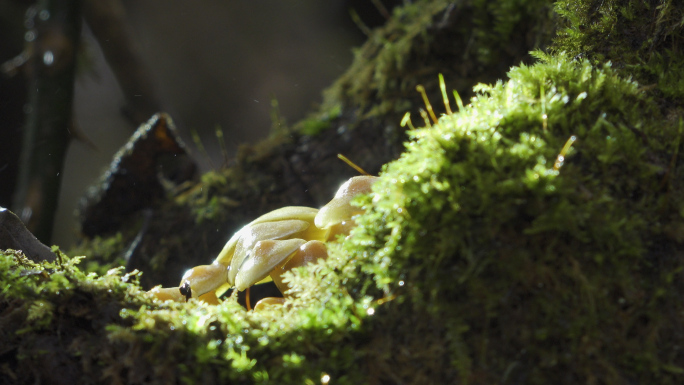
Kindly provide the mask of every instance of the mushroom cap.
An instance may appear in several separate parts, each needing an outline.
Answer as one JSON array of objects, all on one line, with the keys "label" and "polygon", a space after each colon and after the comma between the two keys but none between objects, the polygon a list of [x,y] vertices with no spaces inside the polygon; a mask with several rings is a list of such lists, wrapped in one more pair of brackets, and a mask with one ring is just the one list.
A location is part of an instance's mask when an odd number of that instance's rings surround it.
[{"label": "mushroom cap", "polygon": [[374,176],[358,176],[350,179],[346,182],[342,184],[331,201],[320,209],[314,220],[316,227],[323,229],[327,229],[336,224],[341,222],[350,220],[354,216],[364,212],[362,208],[356,207],[349,204],[356,195],[370,193],[372,185],[379,178]]}]

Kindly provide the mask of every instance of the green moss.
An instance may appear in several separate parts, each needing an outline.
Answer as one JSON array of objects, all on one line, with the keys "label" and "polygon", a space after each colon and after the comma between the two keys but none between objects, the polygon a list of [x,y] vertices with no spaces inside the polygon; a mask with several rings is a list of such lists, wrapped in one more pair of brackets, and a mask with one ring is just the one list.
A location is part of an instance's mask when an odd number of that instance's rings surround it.
[{"label": "green moss", "polygon": [[[53,248],[60,258],[54,263],[45,262],[38,264],[30,261],[20,252],[9,250],[0,253],[0,264],[2,288],[0,292],[0,338],[4,350],[2,376],[9,383],[24,383],[31,378],[41,378],[58,383],[70,380],[81,383],[92,383],[90,367],[105,358],[110,349],[102,349],[106,345],[103,325],[120,321],[118,314],[122,308],[137,308],[149,300],[139,296],[141,292],[135,283],[137,279],[135,274],[121,275],[121,269],[113,270],[102,276],[92,273],[86,274],[76,267],[84,257],[70,258]],[[79,357],[86,366],[85,370],[77,364]]]},{"label": "green moss", "polygon": [[[626,76],[638,76],[640,81],[646,86],[666,73],[677,74],[676,69],[682,66],[681,52],[684,35],[682,31],[684,16],[684,6],[682,2],[669,0],[657,1],[613,0],[594,2],[579,0],[563,0],[556,3],[555,10],[564,18],[565,26],[560,31],[554,43],[554,52],[566,52],[568,55],[586,57],[596,64],[612,61],[621,72],[624,68]],[[634,66],[646,67],[642,70],[634,71]]]},{"label": "green moss", "polygon": [[[108,270],[125,264],[124,253],[126,246],[125,238],[121,231],[110,236],[104,237],[100,236],[87,240],[82,240],[80,244],[68,251],[68,254],[78,256],[88,255],[85,266],[81,268],[87,272],[95,272],[101,275],[105,274]],[[131,233],[126,235],[131,238]]]},{"label": "green moss", "polygon": [[195,217],[195,223],[200,224],[206,221],[220,221],[225,220],[230,208],[237,207],[239,203],[231,199],[224,194],[228,184],[227,175],[224,171],[209,171],[201,176],[201,181],[190,190],[176,197],[176,202],[180,205],[187,205],[190,209]]},{"label": "green moss", "polygon": [[669,101],[677,103],[681,105],[681,101],[684,100],[684,59],[684,55],[678,52],[673,52],[669,50],[662,54],[656,53],[649,55],[648,59],[642,60],[637,64],[630,66],[630,71],[637,74],[638,78],[643,79],[649,83],[646,85],[652,88],[656,86],[655,90]]},{"label": "green moss", "polygon": [[322,131],[330,128],[331,122],[338,118],[342,112],[340,104],[332,104],[329,108],[298,123],[298,126],[301,133],[305,135],[317,135]]},{"label": "green moss", "polygon": [[682,17],[684,13],[684,7],[680,2],[668,0],[658,1],[611,0],[599,2],[593,2],[578,0],[563,0],[556,3],[556,11],[566,19],[566,26],[559,34],[557,43],[572,54],[590,54],[594,59],[631,58],[647,52],[656,52],[669,47],[672,43],[681,44],[682,30]]},{"label": "green moss", "polygon": [[395,120],[409,109],[416,109],[420,99],[415,92],[416,85],[423,84],[431,95],[437,95],[436,75],[441,72],[453,83],[459,92],[469,94],[475,81],[491,81],[501,77],[509,67],[530,59],[527,54],[530,49],[546,47],[555,29],[552,1],[498,0],[494,1],[472,0],[456,3],[446,0],[422,0],[408,3],[394,9],[393,15],[386,25],[373,31],[364,45],[355,51],[355,58],[349,69],[324,93],[323,112],[342,107],[342,111],[367,118],[389,115]]},{"label": "green moss", "polygon": [[[363,273],[353,285],[361,286],[372,277],[381,291],[396,296],[394,308],[423,313],[426,320],[442,330],[447,359],[456,371],[454,380],[489,383],[485,378],[513,376],[527,383],[620,383],[632,378],[641,383],[678,383],[684,361],[677,349],[682,337],[679,333],[683,261],[675,257],[678,244],[663,232],[665,226],[681,223],[681,176],[674,166],[684,122],[665,120],[634,82],[620,78],[609,66],[593,67],[588,63],[538,54],[543,63],[512,69],[509,82],[477,86],[477,96],[459,113],[441,118],[437,126],[413,132],[406,154],[386,167],[372,197],[362,201],[373,209],[358,220],[359,226],[343,250]],[[577,137],[561,167],[555,166],[559,154],[570,136]],[[396,368],[393,356],[387,365]]]}]

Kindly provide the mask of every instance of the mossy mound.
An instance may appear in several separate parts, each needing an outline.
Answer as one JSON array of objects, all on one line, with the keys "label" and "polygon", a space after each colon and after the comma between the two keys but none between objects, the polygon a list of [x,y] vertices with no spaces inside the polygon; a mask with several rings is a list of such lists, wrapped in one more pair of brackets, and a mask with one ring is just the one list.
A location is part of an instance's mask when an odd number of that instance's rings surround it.
[{"label": "mossy mound", "polygon": [[120,315],[125,309],[137,310],[149,302],[149,298],[143,296],[135,275],[122,275],[123,268],[110,270],[106,275],[98,276],[94,273],[86,275],[76,266],[84,257],[70,259],[54,248],[59,258],[54,262],[34,263],[20,252],[12,250],[3,251],[0,255],[0,286],[0,384],[50,383],[55,384],[98,383],[106,380],[106,369],[117,347],[108,343],[108,328],[115,324],[132,325],[131,321],[123,320]]},{"label": "mossy mound", "polygon": [[[294,272],[289,278],[296,298],[288,306],[257,314],[243,310],[232,298],[219,306],[205,306],[192,300],[189,304],[160,304],[141,294],[136,282],[115,272],[102,277],[80,273],[72,261],[36,266],[11,253],[3,255],[3,270],[0,318],[6,348],[1,354],[14,364],[1,370],[17,383],[31,380],[124,383],[214,382],[259,383],[500,383],[541,384],[554,383],[680,383],[684,372],[682,308],[684,262],[679,251],[684,238],[683,177],[678,154],[684,122],[663,118],[656,104],[632,81],[619,77],[609,66],[595,67],[586,62],[541,55],[541,63],[512,69],[509,81],[480,87],[470,104],[428,128],[414,131],[405,155],[386,167],[371,196],[357,200],[369,208],[350,238],[331,249],[332,259]],[[109,317],[94,317],[87,306],[104,308]],[[13,337],[19,326],[32,338]],[[59,336],[76,325],[82,332]]]},{"label": "mossy mound", "polygon": [[[372,199],[364,201],[374,208],[361,218],[353,237],[345,244],[345,252],[355,251],[351,260],[366,274],[356,285],[373,276],[379,287],[396,297],[387,310],[397,322],[382,326],[406,332],[417,318],[402,319],[401,314],[420,313],[417,329],[440,330],[443,372],[433,372],[431,380],[477,383],[570,383],[680,383],[684,374],[684,356],[681,352],[683,296],[681,245],[683,217],[682,177],[679,154],[684,121],[663,119],[655,105],[632,81],[621,78],[607,65],[597,68],[588,63],[541,55],[542,63],[512,69],[509,82],[477,87],[478,95],[457,114],[443,117],[435,127],[412,132],[414,139],[401,159],[388,165]],[[416,369],[400,358],[398,341],[382,356],[406,383]],[[570,137],[577,139],[572,146],[565,145]],[[436,350],[429,345],[417,349]]]}]

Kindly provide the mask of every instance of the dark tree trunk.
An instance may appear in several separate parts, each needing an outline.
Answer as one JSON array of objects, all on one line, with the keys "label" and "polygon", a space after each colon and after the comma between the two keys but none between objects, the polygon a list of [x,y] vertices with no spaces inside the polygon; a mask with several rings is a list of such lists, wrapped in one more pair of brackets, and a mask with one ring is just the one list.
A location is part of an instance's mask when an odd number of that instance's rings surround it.
[{"label": "dark tree trunk", "polygon": [[49,243],[51,238],[54,214],[57,208],[62,170],[66,152],[70,138],[70,128],[72,124],[72,106],[77,52],[80,38],[82,1],[78,0],[45,0],[30,9],[27,21],[30,58],[26,69],[29,75],[29,100],[20,159],[18,181],[13,204],[14,210],[41,241]]}]

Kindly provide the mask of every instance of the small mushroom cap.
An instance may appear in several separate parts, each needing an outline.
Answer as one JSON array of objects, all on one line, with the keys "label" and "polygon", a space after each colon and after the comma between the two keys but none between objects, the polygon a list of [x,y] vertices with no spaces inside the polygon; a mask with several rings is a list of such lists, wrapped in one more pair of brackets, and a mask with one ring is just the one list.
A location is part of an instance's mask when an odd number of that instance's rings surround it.
[{"label": "small mushroom cap", "polygon": [[311,226],[311,222],[295,219],[284,219],[278,221],[266,222],[251,224],[242,229],[231,259],[230,270],[228,274],[228,282],[234,283],[237,275],[255,247],[258,242],[266,240],[273,240],[290,238],[303,232]]},{"label": "small mushroom cap", "polygon": [[161,286],[157,286],[148,291],[148,293],[154,295],[158,300],[162,301],[166,301],[168,300],[176,302],[181,302],[185,300],[185,298],[180,292],[179,287],[166,288],[162,288]]},{"label": "small mushroom cap", "polygon": [[222,264],[214,262],[212,265],[203,265],[197,266],[187,271],[184,275],[181,281],[181,286],[184,286],[190,289],[190,294],[192,298],[196,298],[204,294],[215,290],[226,282],[228,274],[228,267]]},{"label": "small mushroom cap", "polygon": [[287,206],[272,211],[265,214],[252,221],[251,224],[284,220],[291,219],[298,219],[306,221],[311,221],[311,219],[315,217],[318,212],[318,209],[304,206]]},{"label": "small mushroom cap", "polygon": [[361,208],[352,206],[350,202],[356,195],[370,193],[372,185],[379,178],[374,176],[358,176],[350,179],[339,187],[334,197],[330,202],[320,209],[314,221],[317,228],[326,229],[338,223],[349,220],[354,216],[364,212]]},{"label": "small mushroom cap", "polygon": [[351,231],[356,225],[355,221],[352,219],[331,225],[328,229],[328,233],[325,241],[335,241],[337,237],[341,235],[345,237],[349,235]]},{"label": "small mushroom cap", "polygon": [[265,278],[273,269],[285,260],[302,245],[307,241],[300,239],[288,239],[286,240],[265,240],[257,242],[249,255],[241,266],[235,278],[235,286],[237,290],[241,291]]},{"label": "small mushroom cap", "polygon": [[[157,286],[147,292],[153,295],[159,300],[164,301],[185,302],[186,298],[180,291],[178,287],[164,288]],[[215,291],[210,291],[198,297],[198,300],[207,303],[205,304],[216,305],[220,303]]]},{"label": "small mushroom cap", "polygon": [[283,295],[289,289],[288,285],[283,282],[282,277],[283,273],[297,267],[303,266],[321,259],[327,259],[328,257],[327,248],[324,242],[314,240],[305,243],[296,250],[290,258],[284,261],[281,265],[274,268],[270,273],[271,278]]},{"label": "small mushroom cap", "polygon": [[301,206],[287,206],[267,213],[259,217],[245,226],[240,230],[233,234],[217,257],[216,262],[226,265],[231,265],[231,260],[232,260],[235,248],[241,236],[243,231],[253,225],[260,223],[292,219],[297,219],[311,223],[318,212],[318,209]]},{"label": "small mushroom cap", "polygon": [[324,260],[328,258],[327,248],[324,242],[315,240],[307,242],[300,247],[292,257],[279,267],[283,272],[291,270],[294,268],[303,266],[307,264],[315,262],[320,259]]},{"label": "small mushroom cap", "polygon": [[217,305],[221,303],[217,296],[216,291],[210,291],[198,297],[198,300],[207,304],[212,305]]},{"label": "small mushroom cap", "polygon": [[267,297],[260,300],[255,304],[254,308],[254,312],[257,312],[262,311],[269,307],[274,306],[281,306],[285,303],[285,298],[273,297]]}]

